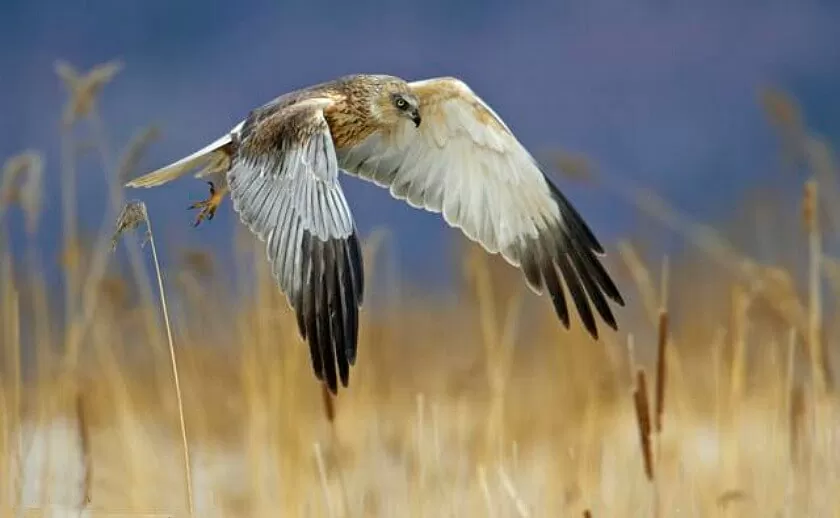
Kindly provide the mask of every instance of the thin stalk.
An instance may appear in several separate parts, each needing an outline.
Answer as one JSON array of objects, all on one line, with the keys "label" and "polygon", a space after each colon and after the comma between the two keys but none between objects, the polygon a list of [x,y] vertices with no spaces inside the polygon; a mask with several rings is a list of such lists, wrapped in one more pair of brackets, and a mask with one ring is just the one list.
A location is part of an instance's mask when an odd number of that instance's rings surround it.
[{"label": "thin stalk", "polygon": [[154,238],[151,222],[147,214],[146,223],[148,229],[149,239],[155,270],[167,337],[179,415],[181,438],[182,442],[189,512],[190,516],[194,517],[194,502],[192,488],[189,447],[187,437],[182,394],[171,326],[161,270]]}]

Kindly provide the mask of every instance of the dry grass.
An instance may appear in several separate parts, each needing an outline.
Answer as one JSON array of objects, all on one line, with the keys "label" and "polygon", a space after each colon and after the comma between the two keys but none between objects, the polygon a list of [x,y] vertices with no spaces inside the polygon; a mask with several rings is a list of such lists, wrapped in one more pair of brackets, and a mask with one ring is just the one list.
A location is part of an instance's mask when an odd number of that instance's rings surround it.
[{"label": "dry grass", "polygon": [[[80,247],[73,153],[65,152],[62,171],[66,247],[78,248],[64,264],[66,306],[55,305],[56,289],[47,286],[39,253],[32,245],[22,254],[8,247],[5,216],[19,206],[37,223],[34,205],[14,195],[0,197],[0,516],[489,516],[490,517],[840,516],[840,418],[832,388],[830,361],[836,355],[837,260],[825,255],[836,240],[823,220],[834,221],[836,175],[828,146],[808,131],[793,101],[776,91],[762,98],[790,156],[802,161],[808,171],[804,224],[790,235],[779,232],[772,237],[799,252],[791,265],[752,259],[730,236],[690,221],[659,199],[617,185],[587,165],[586,182],[614,189],[642,213],[681,233],[693,253],[658,261],[640,245],[642,238],[624,242],[609,257],[631,306],[621,314],[622,330],[594,343],[578,327],[563,332],[547,301],[530,295],[519,274],[472,245],[462,254],[463,280],[451,298],[405,298],[387,286],[388,260],[375,233],[364,247],[372,297],[361,317],[360,354],[349,387],[335,399],[312,376],[307,352],[284,299],[270,280],[261,249],[243,231],[235,237],[236,271],[226,271],[202,251],[181,250],[181,263],[164,265],[140,248],[140,239],[124,239],[129,267],[125,273],[108,246],[115,214],[106,214],[92,246]],[[139,133],[120,160],[112,159],[94,94],[120,70],[115,64],[84,76],[63,65],[59,67],[71,93],[62,134],[65,150],[76,149],[75,125],[89,119],[106,177],[111,186],[134,168],[150,133]],[[25,169],[41,169],[37,154],[28,152],[9,163],[4,192],[15,192]],[[780,218],[803,222],[780,206],[769,206]],[[118,189],[112,189],[111,210],[123,203]]]}]

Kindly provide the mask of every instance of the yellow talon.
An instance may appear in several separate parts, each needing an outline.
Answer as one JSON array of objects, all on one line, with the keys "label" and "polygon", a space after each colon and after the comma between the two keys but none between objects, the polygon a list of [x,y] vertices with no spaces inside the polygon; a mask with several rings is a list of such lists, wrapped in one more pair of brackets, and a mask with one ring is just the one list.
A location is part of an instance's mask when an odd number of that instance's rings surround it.
[{"label": "yellow talon", "polygon": [[227,191],[226,187],[225,189],[217,190],[213,182],[208,182],[210,189],[210,195],[206,200],[200,201],[189,206],[188,209],[201,209],[192,227],[196,227],[204,220],[212,220]]}]

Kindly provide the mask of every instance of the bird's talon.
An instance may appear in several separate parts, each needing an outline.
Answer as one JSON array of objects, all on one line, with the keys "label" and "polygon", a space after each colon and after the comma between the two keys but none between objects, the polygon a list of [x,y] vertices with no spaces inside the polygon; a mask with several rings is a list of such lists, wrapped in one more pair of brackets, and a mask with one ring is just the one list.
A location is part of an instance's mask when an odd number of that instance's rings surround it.
[{"label": "bird's talon", "polygon": [[205,200],[194,203],[187,208],[190,209],[200,209],[197,217],[192,227],[196,227],[204,220],[209,221],[213,219],[216,211],[222,199],[222,194],[218,192],[212,182],[208,182],[210,189],[210,196]]}]

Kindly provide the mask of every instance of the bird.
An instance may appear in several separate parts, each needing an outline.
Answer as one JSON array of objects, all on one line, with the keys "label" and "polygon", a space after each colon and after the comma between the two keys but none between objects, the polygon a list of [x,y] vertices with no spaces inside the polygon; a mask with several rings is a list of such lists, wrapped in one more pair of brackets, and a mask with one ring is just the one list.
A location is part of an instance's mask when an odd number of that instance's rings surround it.
[{"label": "bird", "polygon": [[341,173],[375,183],[412,207],[441,215],[444,221],[491,254],[500,254],[509,264],[520,269],[529,288],[538,295],[547,293],[564,328],[570,329],[570,311],[567,293],[589,335],[598,340],[595,312],[613,329],[619,329],[609,302],[624,307],[625,300],[601,261],[606,252],[584,219],[501,118],[465,81],[451,75],[411,81],[387,74],[351,74],[285,93],[249,112],[247,116],[217,140],[183,158],[128,182],[127,187],[148,188],[165,184],[203,165],[196,178],[220,173],[226,182],[218,189],[210,182],[210,198],[189,207],[200,209],[195,224],[211,219],[227,194],[242,223],[263,243],[273,277],[295,314],[300,337],[309,345],[311,366],[316,378],[336,396],[340,385],[348,388],[350,370],[357,358],[360,309],[364,300],[364,269],[357,228],[338,178]]}]

